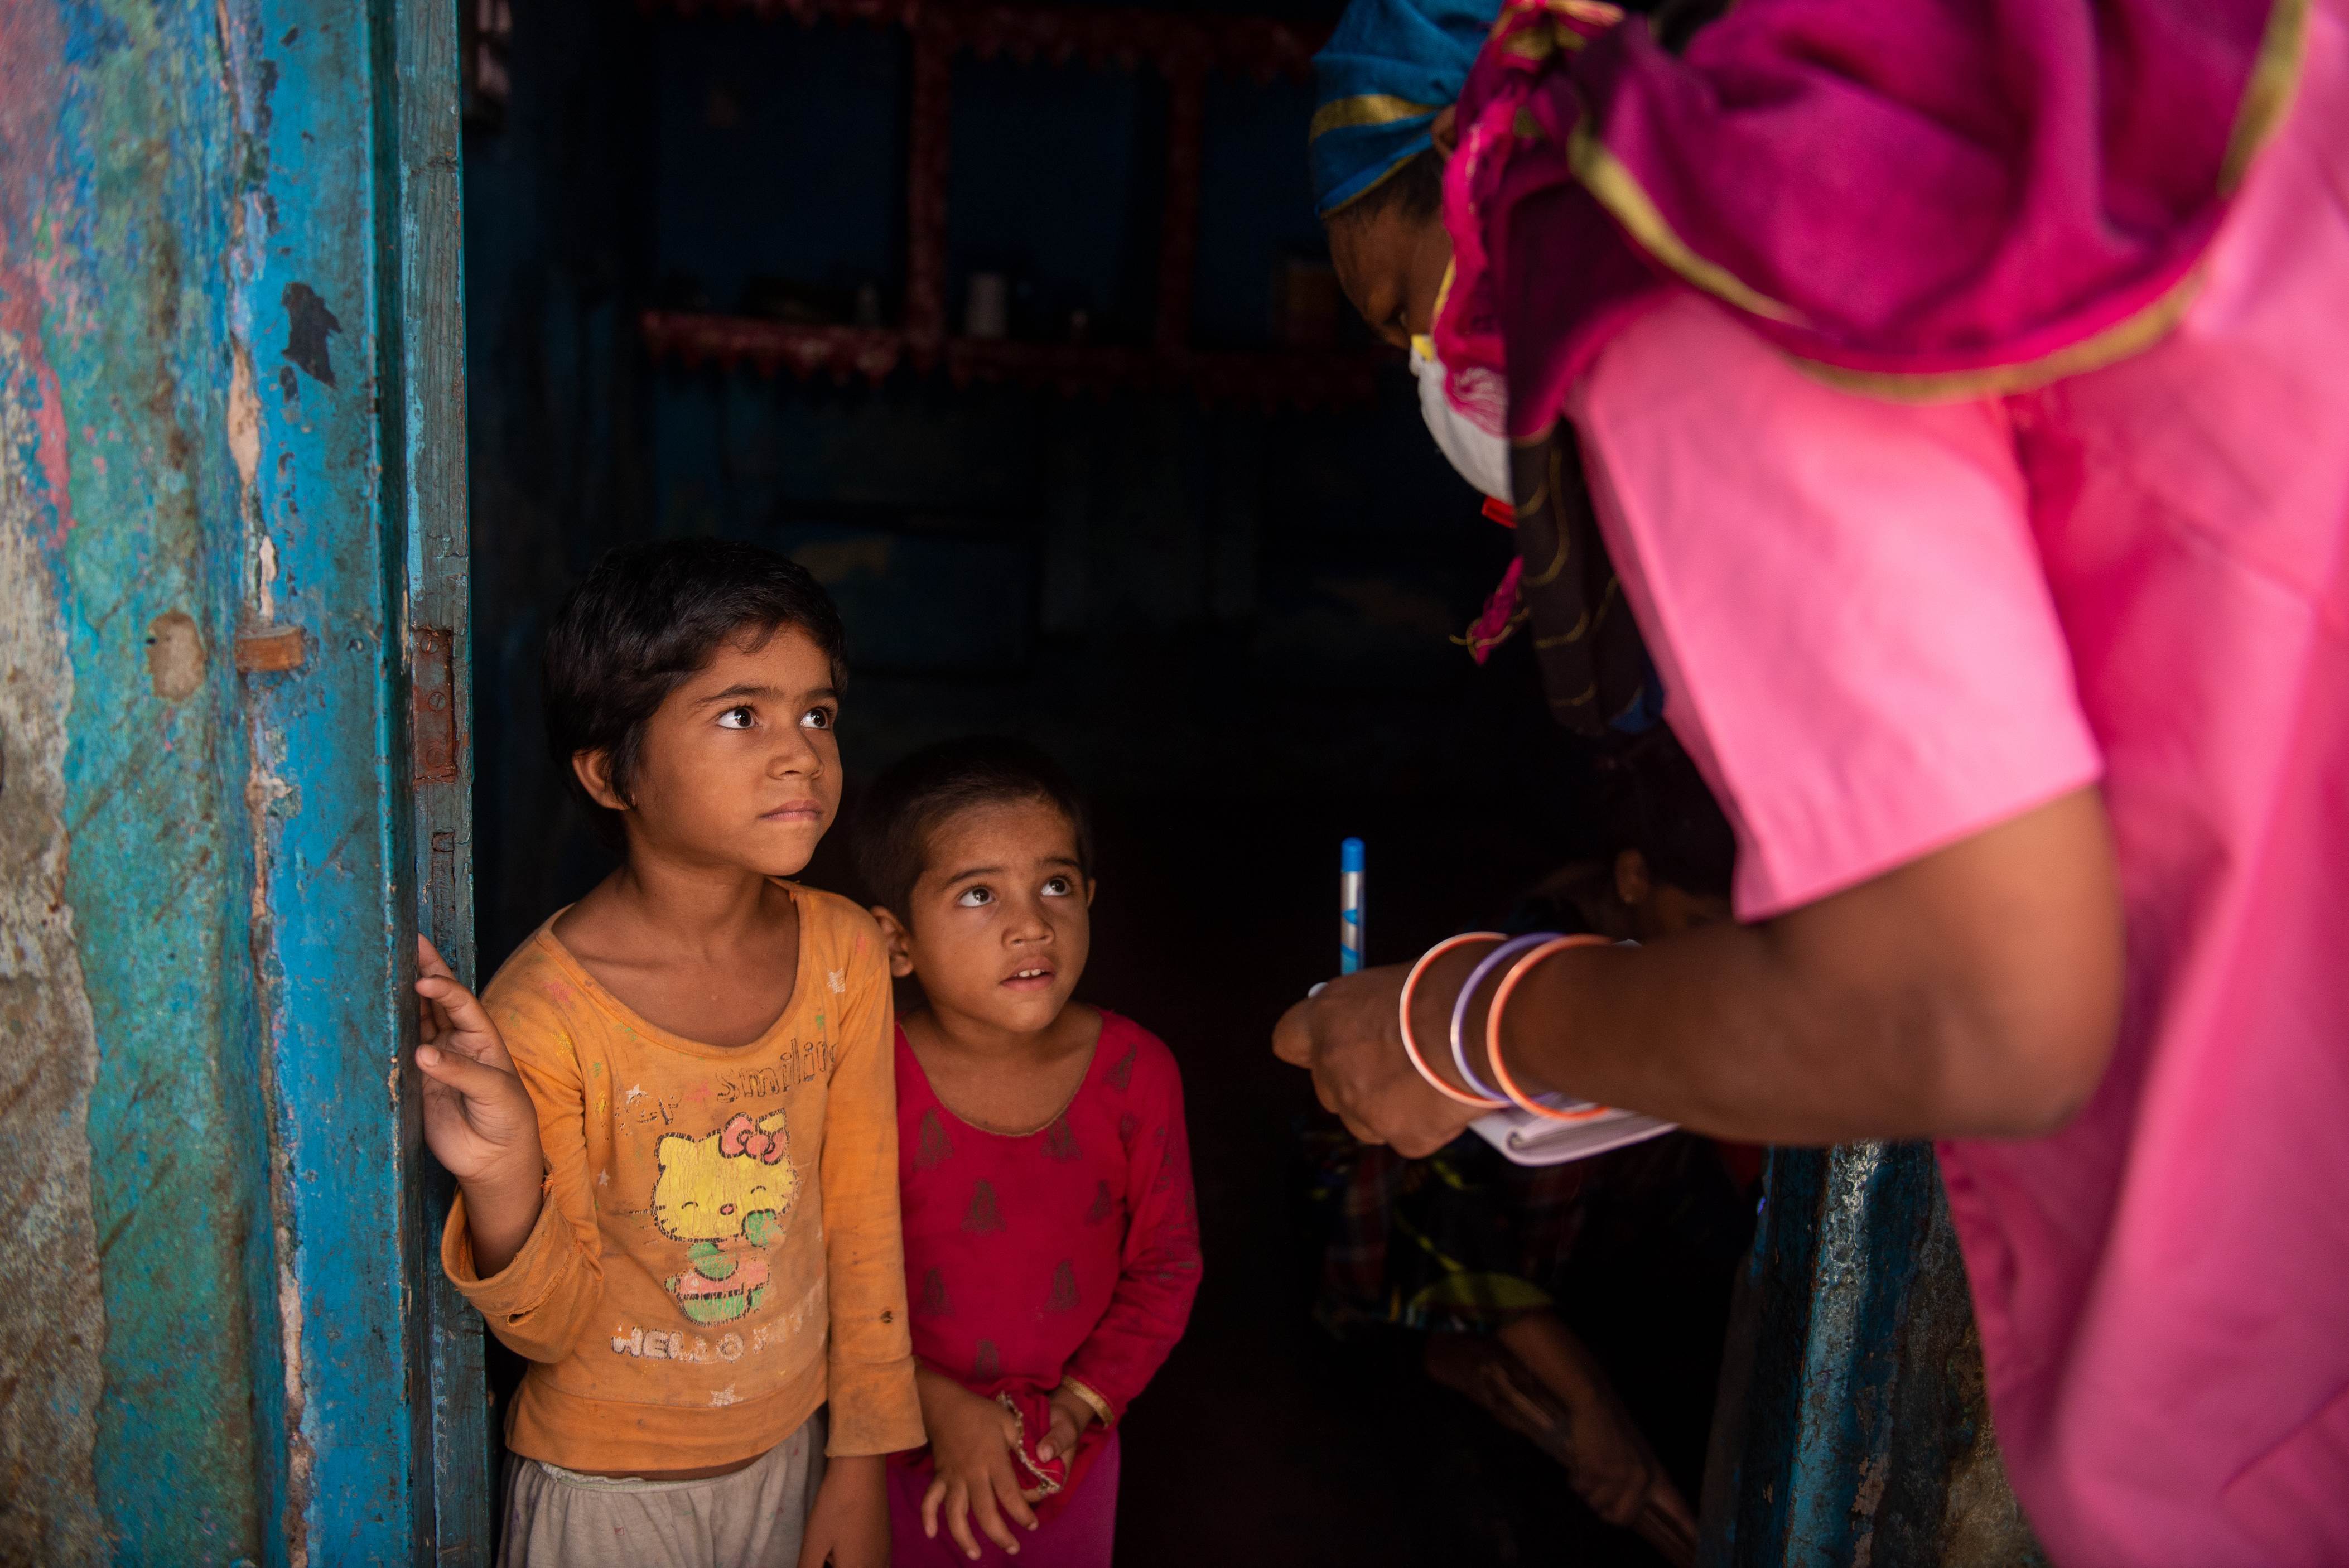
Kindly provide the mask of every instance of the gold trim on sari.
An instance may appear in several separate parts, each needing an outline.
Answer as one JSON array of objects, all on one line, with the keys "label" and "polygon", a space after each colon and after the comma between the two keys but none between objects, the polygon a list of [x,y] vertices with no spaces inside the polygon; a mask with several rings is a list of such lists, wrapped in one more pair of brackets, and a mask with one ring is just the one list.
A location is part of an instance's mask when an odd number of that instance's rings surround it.
[{"label": "gold trim on sari", "polygon": [[2097,333],[2030,361],[1945,373],[1905,373],[1863,371],[1789,354],[1797,368],[1825,383],[1891,401],[1920,403],[1961,401],[2018,393],[2119,362],[2150,347],[2172,330],[2198,293],[2204,275],[2197,264],[2153,303]]},{"label": "gold trim on sari", "polygon": [[1680,238],[1635,177],[1595,136],[1587,115],[1578,123],[1568,143],[1568,156],[1571,171],[1640,246],[1691,284],[1753,315],[1791,325],[1803,325],[1803,318],[1797,311],[1753,289],[1727,269],[1698,255]]},{"label": "gold trim on sari", "polygon": [[2297,86],[2304,50],[2308,0],[2275,0],[2247,84],[2221,168],[2219,188],[2222,194],[2231,194],[2247,173],[2251,162],[2285,117]]},{"label": "gold trim on sari", "polygon": [[[2202,269],[2197,264],[2150,304],[2096,333],[2029,361],[1951,372],[1882,372],[1859,370],[1789,354],[1802,370],[1830,384],[1896,401],[1951,401],[2024,391],[2126,359],[2151,346],[2173,329],[2199,288]],[[1698,255],[1675,233],[1637,179],[1597,139],[1587,115],[1577,126],[1567,149],[1572,172],[1640,247],[1691,284],[1750,314],[1799,327],[1806,325],[1799,312],[1752,288],[1726,268]],[[2274,0],[2239,108],[2217,185],[2221,196],[2233,193],[2257,153],[2282,121],[2298,83],[2304,50],[2308,0]]]},{"label": "gold trim on sari", "polygon": [[1431,333],[1428,336],[1428,345],[1423,353],[1425,357],[1433,360],[1437,358],[1432,340],[1432,332],[1434,322],[1441,320],[1456,278],[1456,255],[1448,254],[1444,270],[1432,310],[1430,322]]}]

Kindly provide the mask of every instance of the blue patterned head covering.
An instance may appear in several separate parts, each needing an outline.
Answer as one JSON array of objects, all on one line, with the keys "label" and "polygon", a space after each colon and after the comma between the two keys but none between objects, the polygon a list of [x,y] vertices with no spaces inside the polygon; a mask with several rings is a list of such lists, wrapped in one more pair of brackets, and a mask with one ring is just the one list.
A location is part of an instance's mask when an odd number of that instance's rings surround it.
[{"label": "blue patterned head covering", "polygon": [[1500,9],[1500,0],[1351,0],[1325,47],[1316,56],[1317,107],[1309,133],[1309,152],[1317,213],[1325,217],[1382,181],[1413,155],[1433,146],[1431,127],[1438,112],[1455,100]]}]

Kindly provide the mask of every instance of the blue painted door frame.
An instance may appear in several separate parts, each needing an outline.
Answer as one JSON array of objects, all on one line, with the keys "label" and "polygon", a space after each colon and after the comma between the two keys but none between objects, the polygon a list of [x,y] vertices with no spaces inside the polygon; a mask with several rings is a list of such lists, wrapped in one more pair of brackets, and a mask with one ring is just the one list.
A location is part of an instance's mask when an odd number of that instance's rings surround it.
[{"label": "blue painted door frame", "polygon": [[0,1558],[45,1562],[342,1563],[488,1561],[486,1449],[479,1325],[440,1289],[431,1252],[442,1207],[418,1137],[409,988],[419,923],[471,974],[469,712],[455,0],[0,0],[0,1093],[14,1109],[0,1144],[10,1244],[0,1264],[0,1437],[15,1480],[0,1508]]}]

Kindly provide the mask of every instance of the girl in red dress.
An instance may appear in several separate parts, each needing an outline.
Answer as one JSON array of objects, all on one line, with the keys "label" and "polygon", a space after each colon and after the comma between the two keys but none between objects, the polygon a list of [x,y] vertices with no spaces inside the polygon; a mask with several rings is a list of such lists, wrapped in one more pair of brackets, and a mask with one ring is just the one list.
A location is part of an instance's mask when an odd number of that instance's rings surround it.
[{"label": "girl in red dress", "polygon": [[863,813],[862,857],[895,976],[917,978],[928,1006],[905,1017],[895,1037],[901,1198],[913,1342],[928,1446],[892,1463],[893,1561],[900,1567],[1019,1556],[1032,1568],[1106,1568],[1112,1557],[1119,1459],[1116,1425],[1184,1332],[1201,1272],[1179,1074],[1167,1047],[1133,1021],[1070,999],[1089,954],[1092,855],[1083,809],[1064,774],[1039,751],[1020,741],[981,738],[937,746],[900,764],[877,782]]}]

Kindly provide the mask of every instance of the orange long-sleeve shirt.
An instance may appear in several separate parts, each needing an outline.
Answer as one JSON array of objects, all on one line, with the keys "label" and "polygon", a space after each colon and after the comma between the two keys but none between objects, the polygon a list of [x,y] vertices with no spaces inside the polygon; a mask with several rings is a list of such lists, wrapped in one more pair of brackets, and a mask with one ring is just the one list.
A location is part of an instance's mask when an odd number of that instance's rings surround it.
[{"label": "orange long-sleeve shirt", "polygon": [[876,928],[847,900],[793,884],[801,928],[798,977],[789,1006],[758,1042],[728,1049],[681,1038],[637,1016],[598,984],[553,934],[551,919],[503,965],[482,995],[535,1105],[550,1173],[549,1198],[523,1249],[499,1274],[478,1279],[460,1197],[442,1236],[442,1265],[501,1340],[532,1362],[512,1409],[506,1437],[514,1451],[569,1469],[607,1472],[707,1467],[748,1460],[777,1445],[829,1398],[831,1455],[874,1455],[923,1442],[908,1333],[898,1210],[890,981]]}]

